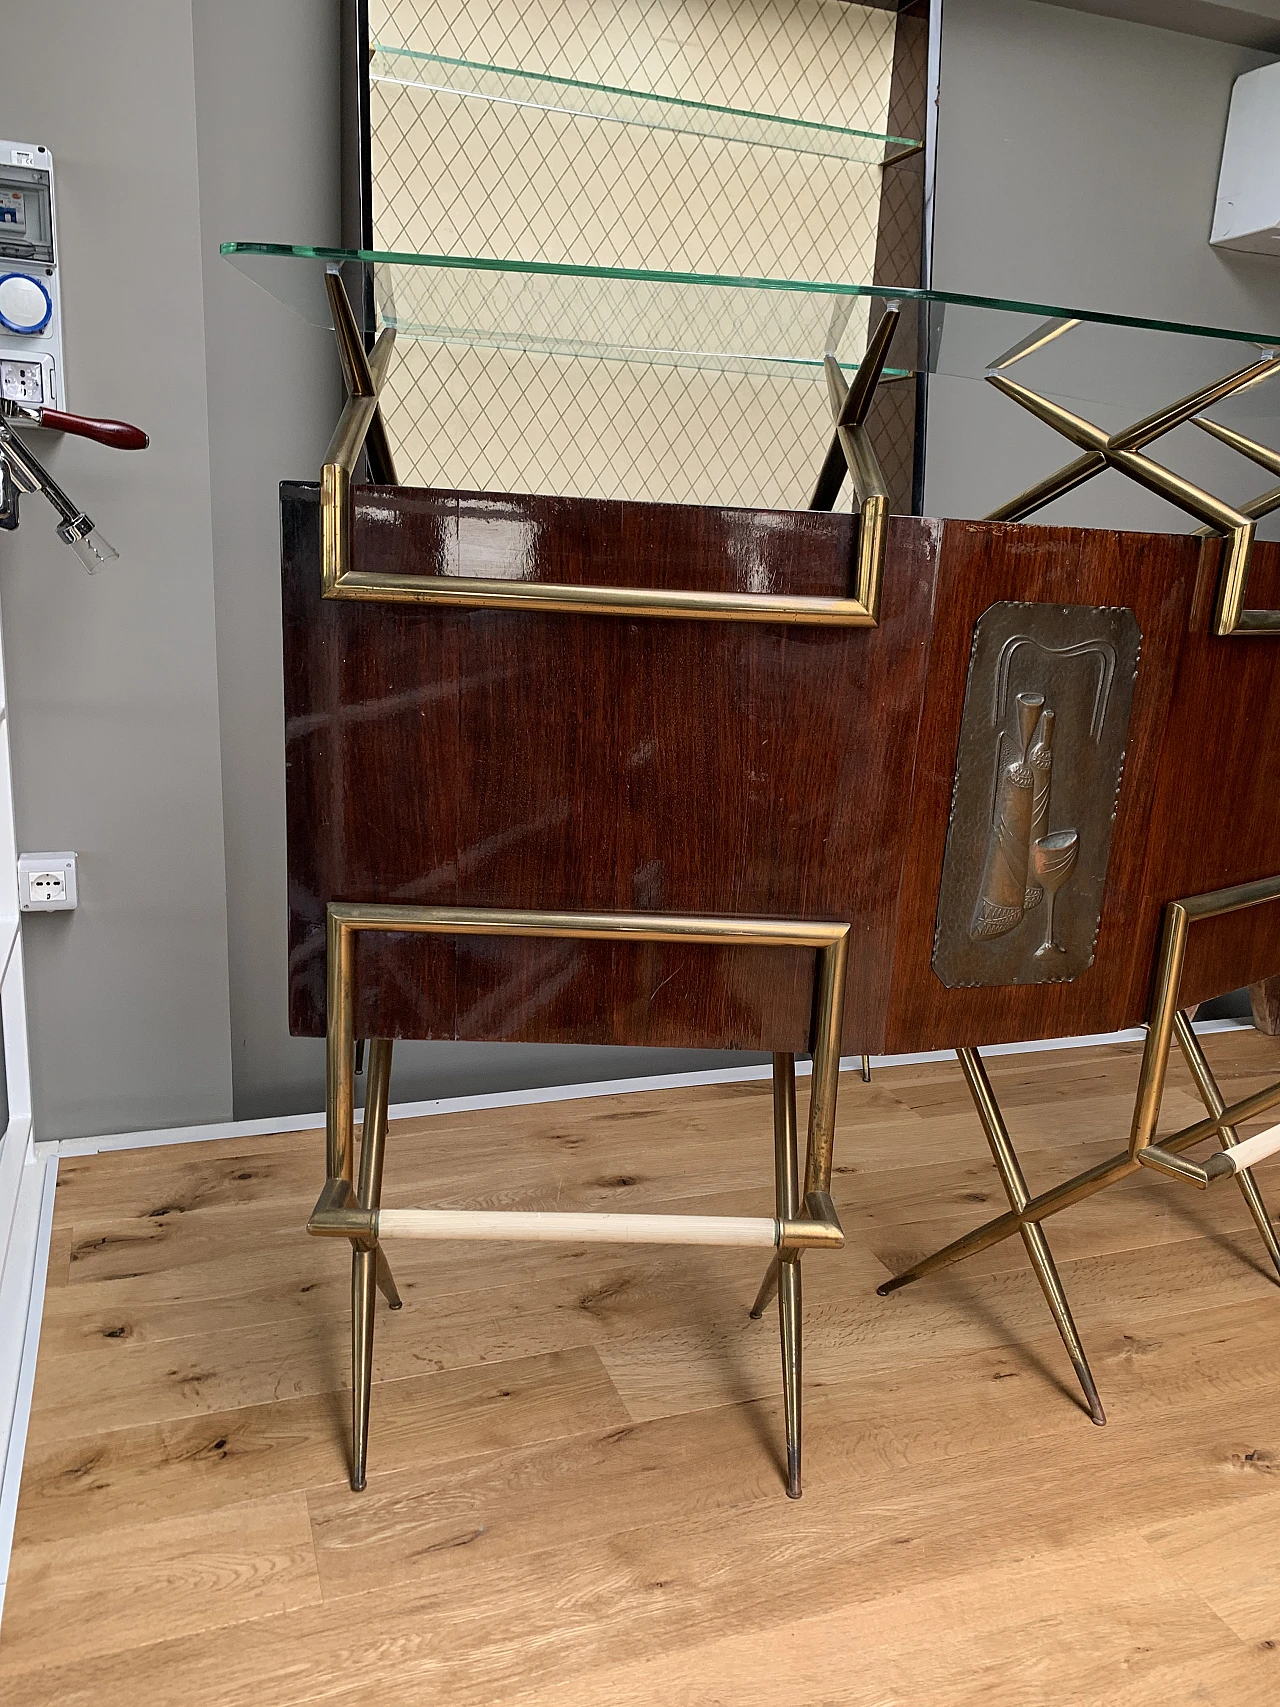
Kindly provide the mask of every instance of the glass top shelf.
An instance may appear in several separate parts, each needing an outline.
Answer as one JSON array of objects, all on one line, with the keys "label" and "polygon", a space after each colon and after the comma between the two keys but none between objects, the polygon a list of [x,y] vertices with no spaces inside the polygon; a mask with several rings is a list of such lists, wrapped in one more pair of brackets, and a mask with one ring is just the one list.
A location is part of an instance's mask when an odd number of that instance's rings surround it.
[{"label": "glass top shelf", "polygon": [[[899,302],[903,315],[889,355],[887,376],[921,371],[979,381],[996,372],[1064,403],[1111,402],[1129,408],[1129,421],[1280,350],[1280,334],[1182,323],[1007,299],[855,282],[771,279],[230,241],[221,246],[223,255],[255,282],[316,326],[331,326],[324,274],[341,268],[355,302],[360,272],[371,269],[379,324],[395,327],[398,337],[496,350],[795,378],[821,375],[824,354],[834,354],[847,370],[857,366],[869,330],[888,301]],[[1219,406],[1226,414],[1276,413],[1280,382],[1241,391]],[[1111,429],[1127,422],[1098,422]]]},{"label": "glass top shelf", "polygon": [[375,82],[492,103],[821,156],[869,165],[888,165],[919,151],[924,145],[916,140],[625,88],[450,57],[379,43],[371,48],[370,77]]}]

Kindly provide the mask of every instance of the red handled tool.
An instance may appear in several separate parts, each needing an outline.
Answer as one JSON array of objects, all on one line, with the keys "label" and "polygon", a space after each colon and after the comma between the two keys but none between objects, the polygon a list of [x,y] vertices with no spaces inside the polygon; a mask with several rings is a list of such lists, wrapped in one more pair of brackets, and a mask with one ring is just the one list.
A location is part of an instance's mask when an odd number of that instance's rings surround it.
[{"label": "red handled tool", "polygon": [[15,418],[53,430],[66,432],[118,450],[142,450],[149,446],[149,437],[141,428],[117,420],[88,418],[49,407],[32,407],[22,406],[20,414],[15,410]]}]

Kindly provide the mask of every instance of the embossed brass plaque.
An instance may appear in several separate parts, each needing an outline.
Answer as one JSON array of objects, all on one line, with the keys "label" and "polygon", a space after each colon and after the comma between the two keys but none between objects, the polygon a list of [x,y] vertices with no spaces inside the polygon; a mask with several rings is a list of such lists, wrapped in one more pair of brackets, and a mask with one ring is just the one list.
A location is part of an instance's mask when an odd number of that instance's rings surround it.
[{"label": "embossed brass plaque", "polygon": [[963,715],[933,954],[933,968],[947,987],[1012,985],[1072,980],[1090,964],[1094,955],[1141,640],[1132,610],[1006,602],[989,606],[976,624]]}]

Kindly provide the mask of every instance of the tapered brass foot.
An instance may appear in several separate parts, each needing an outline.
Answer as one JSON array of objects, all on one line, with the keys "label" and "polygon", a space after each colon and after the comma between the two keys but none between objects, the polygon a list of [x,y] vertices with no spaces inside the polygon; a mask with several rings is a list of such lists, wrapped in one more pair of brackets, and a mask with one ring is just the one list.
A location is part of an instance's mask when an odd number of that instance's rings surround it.
[{"label": "tapered brass foot", "polygon": [[[1021,1223],[1019,1217],[1030,1201],[1029,1190],[986,1070],[976,1049],[960,1049],[957,1054],[1010,1204],[1012,1218],[1021,1236],[1085,1396],[1092,1421],[1100,1426],[1107,1420],[1042,1227],[1034,1222]],[[992,1224],[969,1238],[977,1240]]]},{"label": "tapered brass foot", "polygon": [[353,1491],[362,1491],[366,1485],[366,1467],[372,1373],[375,1289],[375,1251],[356,1248],[352,1255],[352,1457],[350,1484]]},{"label": "tapered brass foot", "polygon": [[884,1297],[929,1273],[996,1244],[1016,1232],[1020,1234],[1082,1388],[1092,1421],[1102,1426],[1106,1417],[1044,1233],[1038,1222],[1022,1219],[1030,1201],[1028,1188],[983,1063],[976,1049],[956,1051],[986,1136],[1012,1208],[878,1286],[877,1293]]},{"label": "tapered brass foot", "polygon": [[755,1300],[749,1311],[750,1318],[760,1320],[778,1288],[779,1261],[775,1256],[770,1262]]},{"label": "tapered brass foot", "polygon": [[1280,1274],[1280,1245],[1264,1199],[1251,1172],[1246,1170],[1237,1176],[1237,1182],[1279,1278]]},{"label": "tapered brass foot", "polygon": [[[802,1288],[799,1253],[782,1253],[774,1259],[756,1304],[761,1310],[771,1284],[777,1287],[783,1375],[788,1497],[795,1499],[801,1496]],[[794,1055],[778,1053],[773,1056],[773,1096],[775,1155],[775,1199],[778,1221],[794,1220],[799,1204],[799,1180]]]},{"label": "tapered brass foot", "polygon": [[1105,1425],[1106,1417],[1043,1229],[1032,1223],[1021,1230],[1027,1251],[1084,1394],[1092,1420],[1097,1426]]},{"label": "tapered brass foot", "polygon": [[783,1371],[787,1461],[787,1495],[793,1499],[801,1498],[802,1317],[802,1289],[801,1268],[798,1257],[779,1263],[778,1303]]},{"label": "tapered brass foot", "polygon": [[383,1249],[380,1244],[376,1250],[375,1276],[377,1286],[386,1300],[389,1308],[394,1311],[403,1309],[403,1301],[398,1292],[391,1269]]},{"label": "tapered brass foot", "polygon": [[[379,1247],[353,1243],[352,1264],[352,1438],[351,1489],[356,1492],[365,1489],[373,1356],[376,1292],[380,1286],[393,1309],[401,1304],[387,1260]],[[369,1045],[365,1113],[357,1197],[361,1209],[377,1208],[380,1204],[387,1124],[392,1048],[390,1039],[373,1039]]]}]

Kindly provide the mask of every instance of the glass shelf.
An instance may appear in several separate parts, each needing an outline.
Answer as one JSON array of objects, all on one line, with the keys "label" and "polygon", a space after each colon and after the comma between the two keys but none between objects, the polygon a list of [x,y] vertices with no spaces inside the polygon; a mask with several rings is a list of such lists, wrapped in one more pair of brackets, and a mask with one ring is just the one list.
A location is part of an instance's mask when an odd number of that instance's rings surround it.
[{"label": "glass shelf", "polygon": [[[856,367],[869,326],[889,299],[901,303],[903,317],[889,357],[889,372],[903,375],[920,370],[977,381],[997,372],[1068,405],[1092,402],[1126,407],[1129,421],[1280,349],[1280,334],[1155,320],[1045,304],[852,282],[762,279],[229,241],[221,251],[238,269],[316,326],[331,326],[324,272],[341,266],[354,302],[363,270],[372,270],[377,319],[402,337],[459,346],[778,377],[820,375],[824,352]],[[1219,406],[1225,414],[1277,413],[1275,383],[1240,392]],[[1109,430],[1127,423],[1100,420]]]},{"label": "glass shelf", "polygon": [[369,75],[373,81],[493,103],[827,157],[869,165],[891,164],[921,150],[923,143],[910,139],[722,106],[518,69],[469,61],[383,44],[373,45]]}]

